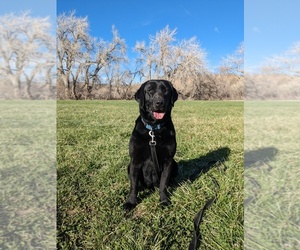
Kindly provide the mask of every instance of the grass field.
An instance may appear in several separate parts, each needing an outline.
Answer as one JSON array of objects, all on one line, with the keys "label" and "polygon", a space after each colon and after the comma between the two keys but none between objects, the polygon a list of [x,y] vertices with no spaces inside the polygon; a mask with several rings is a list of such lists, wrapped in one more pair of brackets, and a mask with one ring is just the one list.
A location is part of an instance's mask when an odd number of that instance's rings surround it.
[{"label": "grass field", "polygon": [[[177,132],[178,150],[175,158],[179,163],[178,185],[172,190],[172,206],[162,209],[158,203],[158,192],[151,194],[145,192],[140,195],[144,199],[129,216],[125,216],[121,207],[128,195],[129,183],[126,172],[128,161],[128,142],[138,112],[137,103],[133,101],[59,101],[56,106],[56,101],[2,101],[0,107],[0,178],[1,182],[0,249],[55,249],[56,240],[58,249],[186,249],[192,237],[193,217],[217,191],[217,200],[206,210],[201,229],[203,240],[200,249],[300,249],[300,181],[299,162],[300,118],[299,114],[300,102],[293,101],[261,102],[211,102],[177,101],[173,112],[173,119]],[[216,190],[213,179],[218,181],[220,188]],[[56,185],[56,153],[57,157],[57,190]],[[55,125],[57,120],[57,142]],[[56,218],[57,222],[57,240],[56,235]],[[57,197],[57,214],[56,209],[56,193]]]},{"label": "grass field", "polygon": [[56,128],[56,101],[0,101],[0,184],[1,188],[0,197],[0,249],[55,249],[56,243],[56,138],[55,134]]},{"label": "grass field", "polygon": [[255,249],[263,250],[276,249],[300,249],[300,198],[299,194],[300,186],[299,155],[300,127],[300,118],[299,114],[300,106],[300,101],[266,101],[264,102],[245,102],[245,205],[244,209],[245,213],[245,222],[244,226],[245,234],[245,248],[250,250]]},{"label": "grass field", "polygon": [[139,249],[143,250],[152,249],[187,249],[192,236],[194,216],[203,206],[207,200],[215,194],[216,190],[212,177],[216,179],[220,187],[217,192],[217,199],[205,213],[201,226],[202,238],[201,249],[243,249],[244,239],[243,221],[244,215],[244,161],[243,102],[214,102],[180,101],[176,102],[172,115],[177,134],[178,149],[175,158],[179,165],[178,185],[172,192],[171,198],[172,206],[160,208],[158,191],[152,194],[142,193],[143,199],[129,216],[124,216],[122,205],[128,196],[129,182],[126,169],[129,162],[128,143],[138,112],[138,104],[134,101],[58,101],[57,106],[57,222],[57,249]]}]

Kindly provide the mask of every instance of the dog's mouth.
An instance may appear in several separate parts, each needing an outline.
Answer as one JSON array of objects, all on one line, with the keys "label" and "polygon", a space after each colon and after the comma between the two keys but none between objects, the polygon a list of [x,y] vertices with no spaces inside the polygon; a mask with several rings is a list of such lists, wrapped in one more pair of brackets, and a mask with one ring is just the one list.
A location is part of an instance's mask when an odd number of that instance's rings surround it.
[{"label": "dog's mouth", "polygon": [[163,119],[163,118],[165,114],[164,112],[154,112],[153,110],[152,114],[153,116],[156,120],[160,120]]}]

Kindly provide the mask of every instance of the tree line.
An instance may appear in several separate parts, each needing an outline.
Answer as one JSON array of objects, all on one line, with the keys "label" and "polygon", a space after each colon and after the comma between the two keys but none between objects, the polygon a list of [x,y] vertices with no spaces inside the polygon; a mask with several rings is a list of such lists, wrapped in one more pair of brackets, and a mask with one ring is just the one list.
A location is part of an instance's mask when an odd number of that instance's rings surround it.
[{"label": "tree line", "polygon": [[[56,33],[52,31],[49,18],[32,17],[27,11],[18,15],[10,14],[0,16],[0,98],[16,98],[39,99],[55,98],[64,99],[131,99],[139,84],[149,79],[166,79],[171,81],[178,90],[181,98],[186,99],[210,100],[217,99],[243,99],[244,95],[248,99],[267,98],[296,97],[300,96],[297,86],[299,79],[299,64],[300,43],[295,43],[290,49],[279,56],[271,58],[255,73],[247,73],[244,78],[244,44],[240,43],[232,54],[225,56],[216,70],[212,70],[208,67],[206,51],[196,37],[179,40],[176,38],[177,29],[171,29],[168,25],[148,37],[148,41],[137,41],[133,49],[134,57],[128,59],[128,47],[116,27],[112,25],[112,39],[108,41],[90,35],[88,17],[77,17],[74,12],[64,13],[57,17]],[[269,91],[278,87],[281,91]]]},{"label": "tree line", "polygon": [[124,39],[120,35],[116,27],[112,25],[112,40],[108,41],[90,36],[88,18],[77,17],[74,12],[59,15],[57,23],[58,87],[58,97],[64,99],[72,98],[77,99],[131,99],[137,84],[149,79],[166,79],[171,81],[179,91],[182,98],[205,99],[241,99],[243,95],[243,43],[240,44],[235,52],[224,59],[218,73],[213,73],[207,68],[206,58],[207,54],[196,37],[180,40],[176,40],[177,29],[171,29],[168,25],[154,35],[149,35],[149,42],[137,41],[133,50],[136,56],[129,59],[127,55],[127,46]]},{"label": "tree line", "polygon": [[277,100],[296,99],[300,99],[300,42],[295,42],[286,50],[279,54],[265,59],[265,60],[256,72],[249,73],[245,74],[245,99],[251,100],[252,99],[273,99]]},{"label": "tree line", "polygon": [[29,12],[23,12],[18,15],[11,13],[0,16],[0,99],[18,99],[22,98],[29,99],[46,99],[55,97],[55,74],[55,38],[51,33],[51,24],[49,18],[35,18],[31,17]]}]

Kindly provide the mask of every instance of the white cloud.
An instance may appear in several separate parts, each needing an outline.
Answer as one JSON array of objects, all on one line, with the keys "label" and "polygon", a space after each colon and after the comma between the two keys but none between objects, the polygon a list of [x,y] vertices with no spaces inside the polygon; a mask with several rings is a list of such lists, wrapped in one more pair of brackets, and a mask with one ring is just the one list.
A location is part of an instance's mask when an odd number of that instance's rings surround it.
[{"label": "white cloud", "polygon": [[146,26],[151,25],[152,21],[151,20],[147,20],[143,22],[142,23],[141,25],[142,27]]},{"label": "white cloud", "polygon": [[261,32],[261,30],[257,27],[256,26],[252,28],[252,30],[255,34],[256,33],[260,34]]},{"label": "white cloud", "polygon": [[214,27],[214,31],[217,33],[220,33],[220,29],[219,31],[218,27]]}]

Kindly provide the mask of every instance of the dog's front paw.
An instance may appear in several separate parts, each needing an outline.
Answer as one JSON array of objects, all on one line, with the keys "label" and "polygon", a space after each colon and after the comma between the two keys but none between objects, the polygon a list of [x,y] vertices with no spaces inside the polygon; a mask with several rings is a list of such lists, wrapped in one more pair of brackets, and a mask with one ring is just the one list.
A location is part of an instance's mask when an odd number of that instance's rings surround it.
[{"label": "dog's front paw", "polygon": [[137,204],[136,203],[132,203],[128,201],[127,202],[123,204],[123,209],[127,212],[129,212],[136,207]]},{"label": "dog's front paw", "polygon": [[160,201],[160,205],[164,207],[167,206],[171,205],[171,202],[167,199],[162,200]]}]

